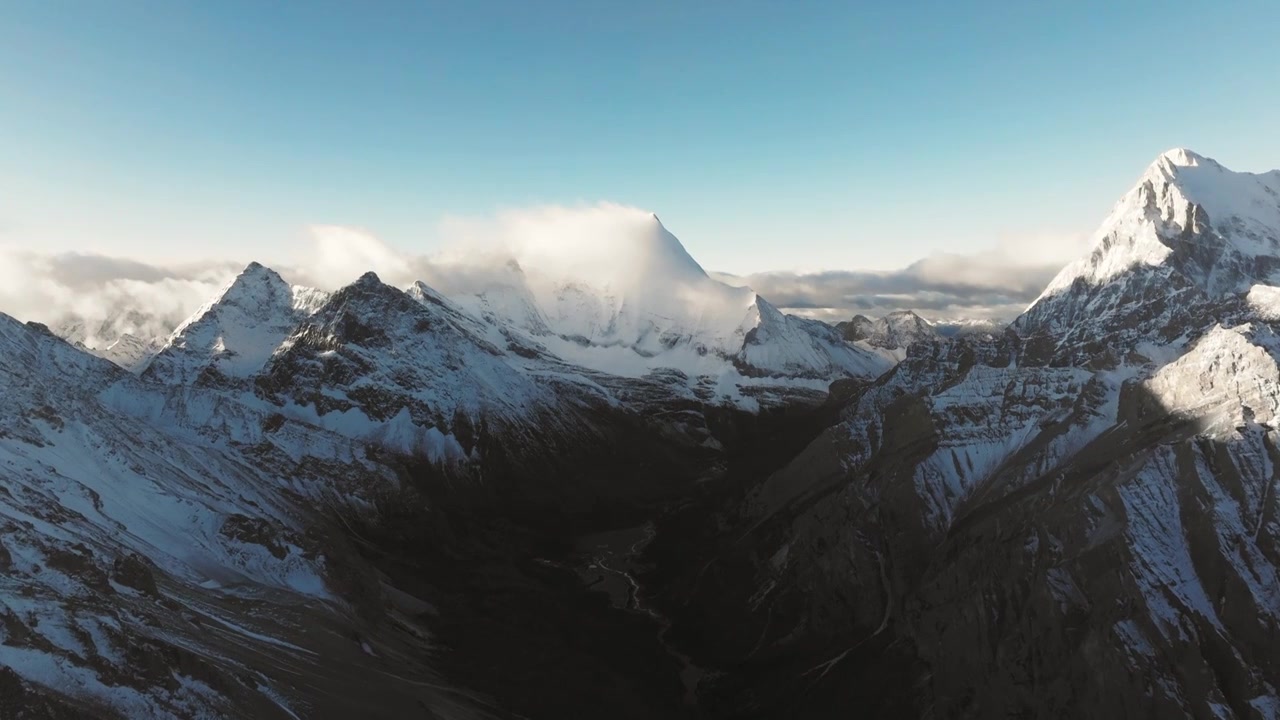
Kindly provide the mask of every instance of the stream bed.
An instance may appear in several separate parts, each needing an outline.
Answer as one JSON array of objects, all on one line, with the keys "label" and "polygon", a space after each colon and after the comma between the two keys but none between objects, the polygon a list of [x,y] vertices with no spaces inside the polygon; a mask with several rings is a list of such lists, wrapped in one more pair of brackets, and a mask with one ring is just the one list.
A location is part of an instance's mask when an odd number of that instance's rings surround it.
[{"label": "stream bed", "polygon": [[607,593],[614,608],[647,616],[657,623],[659,640],[668,653],[680,664],[680,678],[685,687],[684,702],[688,705],[697,705],[697,684],[707,672],[694,664],[689,657],[674,647],[666,638],[671,626],[670,620],[645,602],[643,589],[637,577],[646,569],[643,564],[643,551],[657,534],[653,522],[637,526],[583,536],[577,541],[575,570],[589,590]]}]

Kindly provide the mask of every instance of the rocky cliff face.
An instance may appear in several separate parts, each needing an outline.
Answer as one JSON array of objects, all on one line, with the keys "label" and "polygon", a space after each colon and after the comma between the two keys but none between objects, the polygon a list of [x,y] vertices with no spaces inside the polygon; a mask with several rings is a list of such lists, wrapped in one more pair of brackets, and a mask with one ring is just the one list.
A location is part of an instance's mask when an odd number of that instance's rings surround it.
[{"label": "rocky cliff face", "polygon": [[[1275,717],[1280,710],[1280,656],[1274,650],[1280,616],[1280,503],[1277,499],[1277,343],[1266,311],[1280,236],[1275,174],[1236,174],[1187,151],[1161,156],[1102,226],[1094,252],[1068,268],[1002,338],[915,344],[903,362],[851,401],[841,421],[720,516],[734,539],[706,559],[687,621],[706,623],[724,662],[758,682],[773,678],[772,689],[740,699],[731,712],[835,717],[856,700],[884,710],[928,717]],[[738,616],[725,616],[723,603],[704,595],[718,585],[750,599]]]},{"label": "rocky cliff face", "polygon": [[872,346],[892,350],[904,350],[915,342],[932,340],[940,337],[931,324],[912,311],[898,311],[886,315],[876,320],[872,320],[859,314],[849,321],[835,325],[847,342],[863,341]]},{"label": "rocky cliff face", "polygon": [[0,316],[0,519],[0,667],[0,714],[9,717],[322,717],[421,712],[423,707],[446,717],[480,717],[474,704],[422,684],[429,675],[423,641],[398,628],[406,610],[361,558],[337,518],[357,518],[382,498],[401,494],[396,474],[369,459],[363,446],[336,434],[290,420],[215,390],[156,386],[63,342],[44,329]]},{"label": "rocky cliff face", "polygon": [[[331,294],[293,286],[253,263],[130,374],[43,329],[0,315],[0,667],[0,715],[171,717],[567,717],[1076,717],[1280,717],[1280,333],[1280,174],[1236,174],[1197,154],[1175,150],[1160,157],[1101,226],[1095,249],[1061,274],[1005,332],[944,338],[912,313],[834,328],[784,315],[750,291],[714,284],[652,216],[630,217],[626,268],[605,272],[593,232],[577,237],[588,261],[532,246],[502,275],[444,293],[422,282],[402,292],[369,274]],[[625,547],[579,549],[582,538],[621,528]],[[672,279],[675,295],[655,291],[653,277]]]},{"label": "rocky cliff face", "polygon": [[[403,292],[368,274],[333,294],[291,285],[271,269],[252,263],[158,345],[119,335],[115,365],[36,327],[0,315],[0,663],[0,717],[26,712],[111,717],[490,717],[531,707],[596,716],[607,707],[681,708],[678,677],[662,664],[638,671],[626,658],[651,652],[669,663],[649,619],[596,606],[573,572],[533,560],[535,551],[558,557],[574,532],[648,513],[695,491],[697,476],[712,471],[757,411],[819,404],[832,380],[868,382],[894,362],[887,354],[847,345],[826,325],[785,316],[753,293],[712,282],[655,219],[641,218],[629,256],[650,273],[639,285],[618,272],[604,285],[548,277],[554,266],[532,262],[533,282],[515,265],[508,283],[445,295],[421,282]],[[531,684],[498,687],[505,709],[437,675],[431,633],[444,633],[452,647],[444,660],[467,684],[495,679],[471,670],[477,657],[506,675],[539,673],[580,684],[564,699]],[[619,678],[601,690],[573,673]],[[578,604],[578,612],[548,620],[545,609]],[[679,299],[664,294],[668,274],[685,290]],[[608,671],[600,670],[601,653],[619,658]],[[650,685],[678,689],[651,698]],[[561,648],[565,634],[585,639]],[[473,632],[448,635],[459,623]]]},{"label": "rocky cliff face", "polygon": [[1280,172],[1257,174],[1232,172],[1214,161],[1185,150],[1172,150],[1157,159],[1098,229],[1094,251],[1063,269],[1034,304],[1014,324],[1019,333],[1035,345],[1033,356],[1079,364],[1109,348],[1120,353],[1163,348],[1204,327],[1208,319],[1227,321],[1235,316],[1237,304],[1256,286],[1264,288],[1280,284]]}]

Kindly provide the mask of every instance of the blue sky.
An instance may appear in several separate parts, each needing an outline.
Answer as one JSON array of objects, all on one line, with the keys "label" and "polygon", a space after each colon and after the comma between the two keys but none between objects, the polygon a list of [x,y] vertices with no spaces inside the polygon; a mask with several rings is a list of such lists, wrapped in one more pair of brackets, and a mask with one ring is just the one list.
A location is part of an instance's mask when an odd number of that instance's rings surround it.
[{"label": "blue sky", "polygon": [[1185,145],[1241,171],[1280,168],[1280,2],[1199,2],[553,2],[84,2],[8,0],[0,25],[0,242],[164,260],[215,257],[274,259],[300,251],[309,224],[363,226],[396,247],[427,252],[440,242],[441,219],[542,204],[614,201],[655,210],[706,268],[734,272],[831,268],[895,268],[935,252],[976,252],[999,244],[1049,256],[1091,230],[1158,152]]}]

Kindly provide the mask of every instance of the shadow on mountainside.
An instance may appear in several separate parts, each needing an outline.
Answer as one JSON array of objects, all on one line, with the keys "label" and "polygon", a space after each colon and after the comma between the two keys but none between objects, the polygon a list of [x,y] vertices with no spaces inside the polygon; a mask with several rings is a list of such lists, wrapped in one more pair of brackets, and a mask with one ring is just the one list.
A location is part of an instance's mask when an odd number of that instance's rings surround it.
[{"label": "shadow on mountainside", "polygon": [[[1006,717],[1012,715],[1119,717],[1165,717],[1227,707],[1235,717],[1251,717],[1255,700],[1273,694],[1280,674],[1277,595],[1266,587],[1280,565],[1274,469],[1280,466],[1273,429],[1245,421],[1232,439],[1209,439],[1201,421],[1176,414],[1138,381],[1124,384],[1115,424],[1053,466],[1038,469],[1037,439],[1025,444],[959,502],[953,519],[940,533],[925,523],[913,476],[944,436],[921,401],[906,395],[887,407],[878,450],[853,472],[843,468],[844,445],[854,441],[838,426],[821,435],[776,476],[787,478],[789,498],[765,518],[742,512],[747,505],[730,499],[671,516],[651,551],[659,567],[648,581],[664,589],[659,599],[675,621],[672,636],[698,663],[719,669],[698,691],[705,717],[846,717],[852,709],[877,717]],[[1061,430],[1051,423],[1038,431],[1045,438]]]},{"label": "shadow on mountainside", "polygon": [[[708,716],[685,684],[680,653],[666,642],[666,620],[642,608],[650,595],[661,593],[663,548],[626,560],[657,571],[641,574],[640,596],[620,608],[593,575],[580,572],[581,537],[652,523],[662,546],[681,530],[662,519],[690,507],[712,504],[748,477],[779,466],[834,420],[839,406],[828,404],[815,408],[794,407],[755,414],[708,408],[707,423],[726,450],[715,453],[687,448],[678,452],[636,427],[618,435],[619,443],[567,459],[561,475],[561,465],[506,467],[503,473],[487,472],[482,488],[448,480],[433,465],[405,464],[402,471],[415,490],[387,500],[368,521],[350,525],[367,559],[399,590],[431,606],[417,618],[432,632],[432,665],[454,683],[485,696],[508,717],[549,718],[576,717],[668,718]],[[545,494],[530,498],[531,488],[545,488]],[[568,505],[560,493],[573,494],[576,503]]]}]

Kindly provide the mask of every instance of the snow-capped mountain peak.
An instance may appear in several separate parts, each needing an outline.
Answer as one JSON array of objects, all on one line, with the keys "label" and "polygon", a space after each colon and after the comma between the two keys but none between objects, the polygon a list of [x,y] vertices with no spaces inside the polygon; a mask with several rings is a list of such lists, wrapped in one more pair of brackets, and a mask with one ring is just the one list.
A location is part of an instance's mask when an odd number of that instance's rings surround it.
[{"label": "snow-capped mountain peak", "polygon": [[1210,312],[1209,307],[1242,299],[1250,290],[1280,285],[1280,172],[1254,173],[1232,171],[1213,160],[1182,148],[1161,154],[1120,201],[1098,229],[1092,251],[1064,268],[1014,325],[1021,335],[1051,338],[1057,353],[1091,353],[1105,346],[1125,353],[1146,341],[1168,344],[1197,323],[1195,315]]},{"label": "snow-capped mountain peak", "polygon": [[[302,321],[279,344],[257,381],[266,398],[286,408],[285,413],[345,435],[379,443],[384,447],[437,461],[463,461],[472,457],[476,427],[510,428],[510,432],[525,432],[539,424],[547,433],[568,423],[563,417],[556,423],[535,418],[557,404],[557,397],[546,384],[530,377],[513,364],[506,352],[486,338],[487,326],[465,314],[425,284],[417,283],[406,292],[384,283],[372,271],[333,293],[324,305]],[[567,417],[573,402],[561,395],[558,410]]]},{"label": "snow-capped mountain peak", "polygon": [[683,282],[700,281],[708,276],[675,236],[664,227],[655,214],[634,208],[610,205],[585,210],[559,211],[563,216],[549,219],[545,226],[535,225],[514,231],[510,245],[515,260],[526,274],[554,279],[558,284],[581,284],[622,293],[646,287],[655,279]]},{"label": "snow-capped mountain peak", "polygon": [[1233,172],[1214,160],[1184,149],[1177,149],[1164,153],[1144,176],[1156,187],[1167,185],[1177,193],[1185,203],[1198,206],[1207,214],[1209,224],[1225,235],[1229,233],[1234,244],[1240,249],[1259,254],[1275,254],[1280,247],[1277,231],[1280,226],[1280,170],[1263,173]]},{"label": "snow-capped mountain peak", "polygon": [[629,348],[652,356],[695,338],[709,349],[728,354],[739,349],[755,294],[744,288],[731,288],[711,279],[654,214],[632,208],[604,206],[584,211],[575,211],[550,223],[548,228],[532,227],[517,233],[511,249],[540,317],[551,333],[586,346]]},{"label": "snow-capped mountain peak", "polygon": [[847,341],[853,342],[864,341],[873,346],[891,350],[904,349],[914,342],[938,338],[938,334],[931,323],[910,310],[890,312],[876,321],[861,315],[855,316],[852,320],[840,323],[836,326]]},{"label": "snow-capped mountain peak", "polygon": [[1190,166],[1196,166],[1206,162],[1221,167],[1216,161],[1207,158],[1187,148],[1181,147],[1176,147],[1163,152],[1153,163],[1152,168],[1162,165],[1169,165],[1177,167]]},{"label": "snow-capped mountain peak", "polygon": [[175,330],[144,371],[150,378],[186,384],[210,373],[231,378],[246,378],[260,370],[281,342],[301,320],[318,310],[328,297],[327,293],[310,288],[289,285],[277,272],[252,261],[241,273],[227,283],[219,294]]},{"label": "snow-capped mountain peak", "polygon": [[[826,328],[783,315],[747,287],[733,287],[710,277],[655,214],[634,208],[606,204],[590,208],[556,209],[512,220],[505,243],[511,262],[481,271],[466,265],[431,283],[456,306],[498,328],[503,336],[522,335],[572,365],[624,377],[639,377],[661,369],[676,369],[689,378],[724,379],[729,387],[742,377],[803,378],[807,387],[848,375],[875,376],[889,367],[889,359],[848,346]],[[430,300],[430,294],[419,290],[420,299]]]},{"label": "snow-capped mountain peak", "polygon": [[1209,294],[1243,291],[1256,282],[1276,279],[1280,261],[1280,170],[1260,174],[1231,171],[1216,161],[1180,147],[1161,154],[1142,175],[1137,185],[1122,198],[1095,234],[1095,246],[1089,255],[1065,267],[1046,288],[1040,299],[1064,292],[1077,282],[1098,286],[1139,265],[1156,266],[1169,263]]},{"label": "snow-capped mountain peak", "polygon": [[[248,264],[244,270],[226,284],[221,292],[202,309],[211,309],[217,306],[237,305],[247,308],[266,303],[271,303],[277,299],[291,295],[291,287],[279,274],[255,261]],[[198,320],[202,313],[198,311],[189,322]]]}]

